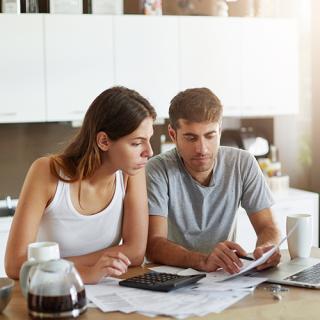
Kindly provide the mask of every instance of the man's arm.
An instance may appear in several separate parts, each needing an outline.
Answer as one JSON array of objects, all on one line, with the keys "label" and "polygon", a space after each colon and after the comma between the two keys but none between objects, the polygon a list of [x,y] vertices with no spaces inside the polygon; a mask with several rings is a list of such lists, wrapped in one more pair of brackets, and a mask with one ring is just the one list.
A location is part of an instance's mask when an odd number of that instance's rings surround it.
[{"label": "man's arm", "polygon": [[202,253],[189,250],[168,240],[167,237],[168,232],[167,225],[167,220],[165,217],[157,216],[150,216],[149,221],[149,230],[147,250],[147,258],[156,263],[194,269],[206,272],[216,271],[218,268],[222,268],[226,271],[233,274],[234,273],[239,272],[242,263],[235,253],[237,252],[241,255],[246,255],[246,252],[238,245],[230,241],[225,241],[218,244],[209,255]]},{"label": "man's arm", "polygon": [[[280,236],[278,229],[273,219],[271,209],[267,208],[252,214],[248,216],[252,224],[257,235],[257,239],[256,248],[253,254],[256,259],[262,256],[266,251],[270,250],[273,246],[278,244]],[[278,250],[273,256],[271,256],[267,262],[257,268],[258,270],[262,270],[272,266],[276,266],[280,261],[281,256]]]},{"label": "man's arm", "polygon": [[168,232],[167,223],[167,218],[160,216],[149,216],[149,230],[147,248],[146,255],[149,260],[156,263],[181,267],[188,268],[190,267],[201,271],[200,265],[201,266],[205,260],[207,256],[203,253],[191,251],[167,239]]}]

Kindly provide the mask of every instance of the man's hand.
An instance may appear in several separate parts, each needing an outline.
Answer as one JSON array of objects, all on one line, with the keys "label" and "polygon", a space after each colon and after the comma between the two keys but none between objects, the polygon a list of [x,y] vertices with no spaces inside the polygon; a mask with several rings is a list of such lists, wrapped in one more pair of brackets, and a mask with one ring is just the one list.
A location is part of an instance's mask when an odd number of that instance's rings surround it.
[{"label": "man's hand", "polygon": [[217,244],[213,250],[205,259],[202,263],[201,267],[200,267],[202,271],[209,272],[215,271],[220,268],[227,272],[231,274],[238,273],[243,265],[241,261],[237,255],[247,255],[246,251],[238,244],[230,241],[225,241]]},{"label": "man's hand", "polygon": [[[263,270],[267,268],[273,267],[278,265],[280,261],[281,257],[281,255],[279,249],[264,263],[256,268],[258,270]],[[253,253],[254,258],[257,259],[261,257],[264,253],[272,249],[275,246],[264,246],[266,247],[260,246],[255,249]]]}]

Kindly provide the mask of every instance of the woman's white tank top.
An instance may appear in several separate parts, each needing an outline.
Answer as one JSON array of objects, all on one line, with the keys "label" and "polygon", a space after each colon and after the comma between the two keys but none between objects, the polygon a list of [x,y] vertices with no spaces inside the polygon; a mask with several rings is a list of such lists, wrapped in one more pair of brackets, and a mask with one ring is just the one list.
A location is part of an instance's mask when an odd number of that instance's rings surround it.
[{"label": "woman's white tank top", "polygon": [[119,244],[121,237],[123,210],[123,203],[125,192],[123,176],[122,171],[116,171],[116,185],[113,197],[109,205],[102,211],[92,215],[84,215],[79,213],[74,207],[71,200],[70,191],[70,184],[59,180],[56,192],[52,201],[45,211],[41,220],[38,235],[38,241],[53,241],[59,243],[60,253],[61,257],[79,256],[90,253]]}]

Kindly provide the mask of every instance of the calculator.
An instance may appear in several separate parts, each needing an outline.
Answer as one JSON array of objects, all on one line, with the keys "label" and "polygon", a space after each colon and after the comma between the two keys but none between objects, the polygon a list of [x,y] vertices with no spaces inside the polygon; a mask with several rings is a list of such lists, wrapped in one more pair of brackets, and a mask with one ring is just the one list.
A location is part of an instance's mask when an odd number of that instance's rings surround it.
[{"label": "calculator", "polygon": [[156,272],[149,272],[142,275],[129,278],[125,280],[120,281],[118,285],[129,287],[149,290],[166,292],[186,286],[195,283],[206,276],[205,274],[202,274],[183,276],[175,274]]}]

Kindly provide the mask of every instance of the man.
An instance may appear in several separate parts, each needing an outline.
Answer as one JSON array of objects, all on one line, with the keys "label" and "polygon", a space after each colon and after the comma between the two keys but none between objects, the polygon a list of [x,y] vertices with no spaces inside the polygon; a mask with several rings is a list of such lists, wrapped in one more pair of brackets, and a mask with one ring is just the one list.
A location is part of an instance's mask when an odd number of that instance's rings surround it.
[{"label": "man", "polygon": [[[147,254],[149,260],[158,263],[183,267],[190,267],[201,271],[210,272],[220,268],[232,274],[239,272],[242,263],[238,256],[247,254],[241,246],[234,242],[228,240],[235,222],[236,212],[240,204],[246,211],[257,235],[256,249],[253,254],[256,259],[279,241],[279,233],[273,221],[270,208],[274,203],[269,189],[254,157],[244,150],[220,146],[222,115],[222,106],[218,98],[207,88],[196,88],[183,91],[172,99],[169,111],[170,124],[168,128],[170,137],[176,145],[176,148],[149,160],[147,167],[147,173],[149,208],[149,232]],[[280,252],[276,253],[257,269],[263,269],[277,265],[280,260]]]}]

